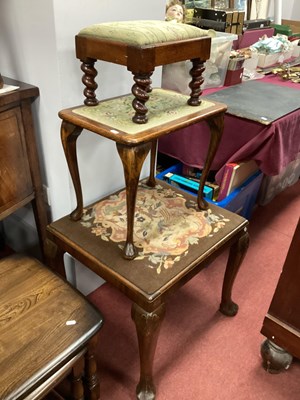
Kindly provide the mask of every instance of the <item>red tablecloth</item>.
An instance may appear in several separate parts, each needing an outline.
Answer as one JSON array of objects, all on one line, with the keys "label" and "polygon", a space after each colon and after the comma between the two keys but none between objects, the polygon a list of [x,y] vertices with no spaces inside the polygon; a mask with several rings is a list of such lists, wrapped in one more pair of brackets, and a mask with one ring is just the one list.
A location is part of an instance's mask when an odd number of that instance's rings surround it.
[{"label": "red tablecloth", "polygon": [[[217,183],[221,181],[225,164],[229,162],[235,162],[244,161],[252,159],[256,161],[259,167],[264,174],[271,176],[278,175],[290,162],[295,160],[300,150],[300,109],[298,109],[267,126],[260,124],[260,123],[226,114],[224,131],[218,151],[212,164],[212,170],[218,171],[216,177]],[[188,165],[194,167],[203,168],[208,147],[210,136],[209,130],[206,123],[202,122],[177,131],[159,139],[158,151],[175,158]],[[295,88],[300,89],[300,85],[295,83],[283,81],[275,76],[272,75],[262,78],[262,81]],[[204,95],[208,94],[220,89],[208,89],[204,91]],[[300,91],[299,93],[299,108],[300,108]]]}]

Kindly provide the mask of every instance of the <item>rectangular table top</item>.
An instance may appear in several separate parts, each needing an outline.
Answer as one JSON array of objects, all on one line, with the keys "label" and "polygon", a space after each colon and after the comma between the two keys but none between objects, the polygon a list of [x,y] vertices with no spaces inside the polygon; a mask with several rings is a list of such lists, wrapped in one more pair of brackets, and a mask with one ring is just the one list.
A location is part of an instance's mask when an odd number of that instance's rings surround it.
[{"label": "rectangular table top", "polygon": [[296,88],[286,87],[275,85],[271,83],[252,80],[220,90],[205,96],[205,98],[214,101],[218,101],[226,103],[228,107],[227,113],[232,115],[250,120],[256,121],[262,124],[267,125],[284,116],[300,108],[299,92]]},{"label": "rectangular table top", "polygon": [[140,183],[137,194],[135,218],[134,241],[138,251],[138,256],[132,260],[125,260],[122,256],[122,249],[125,243],[127,226],[126,209],[126,195],[125,190],[119,191],[90,206],[85,207],[83,217],[77,222],[70,220],[69,216],[64,217],[52,223],[47,227],[50,238],[57,242],[59,246],[82,262],[104,279],[114,284],[134,300],[137,296],[148,305],[172,289],[172,287],[184,280],[197,266],[206,261],[206,265],[222,246],[229,242],[247,226],[248,221],[238,215],[213,205],[206,211],[198,211],[195,197],[165,183],[161,181],[155,188],[149,188],[144,182]]},{"label": "rectangular table top", "polygon": [[[212,163],[211,169],[217,171],[216,180],[220,183],[223,175],[225,164],[231,162],[238,162],[252,159],[256,161],[261,171],[268,176],[279,175],[288,164],[296,159],[300,150],[300,137],[299,133],[300,119],[300,108],[294,111],[268,125],[264,125],[259,122],[239,117],[226,113],[223,133],[220,145]],[[159,141],[159,151],[177,159],[188,165],[196,167],[203,168],[206,156],[206,150],[210,137],[206,124],[200,123],[181,129],[169,136],[162,137]],[[296,93],[295,100],[300,102],[298,93],[300,88],[300,84],[284,81],[276,76],[271,75],[257,81],[257,90],[262,82],[277,86],[279,93],[282,88],[291,88]],[[218,92],[221,88],[206,89],[203,94]],[[275,98],[281,105],[281,96]]]},{"label": "rectangular table top", "polygon": [[74,107],[60,111],[59,114],[60,118],[75,125],[91,131],[120,143],[129,144],[136,144],[155,139],[163,135],[184,127],[195,123],[226,111],[227,105],[213,101],[203,100],[199,106],[191,106],[187,104],[188,96],[164,89],[156,88],[149,95],[149,99],[146,104],[148,111],[148,122],[144,124],[137,124],[131,121],[135,111],[132,106],[132,102],[134,98],[131,94],[101,101],[97,106],[82,106]]}]

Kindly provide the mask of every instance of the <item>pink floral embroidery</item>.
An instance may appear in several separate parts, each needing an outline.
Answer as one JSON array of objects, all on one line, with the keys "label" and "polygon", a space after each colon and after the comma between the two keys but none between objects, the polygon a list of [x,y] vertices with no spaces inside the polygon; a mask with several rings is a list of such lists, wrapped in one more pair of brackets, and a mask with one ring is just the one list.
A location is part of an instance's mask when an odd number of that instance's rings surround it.
[{"label": "pink floral embroidery", "polygon": [[[196,211],[196,203],[187,206],[184,197],[171,189],[164,189],[158,184],[154,189],[142,184],[138,187],[136,206],[134,232],[134,242],[138,250],[138,255],[134,260],[148,259],[150,268],[156,268],[157,274],[161,272],[162,268],[166,269],[170,268],[184,256],[188,253],[189,246],[199,244],[199,239],[213,234],[223,227],[228,220],[216,215],[212,214],[210,210],[203,212]],[[106,199],[97,203],[92,209],[86,210],[81,224],[90,228],[92,232],[103,240],[110,240],[120,244],[125,242],[127,229],[126,198],[126,193],[124,189],[117,195],[113,195]]]}]

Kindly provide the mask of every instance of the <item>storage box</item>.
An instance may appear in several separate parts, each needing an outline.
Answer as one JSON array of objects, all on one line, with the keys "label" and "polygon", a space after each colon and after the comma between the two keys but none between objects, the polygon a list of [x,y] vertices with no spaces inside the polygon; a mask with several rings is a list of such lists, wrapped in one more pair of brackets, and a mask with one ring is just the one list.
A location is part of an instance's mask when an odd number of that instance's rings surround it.
[{"label": "storage box", "polygon": [[258,195],[257,201],[259,205],[264,205],[268,204],[271,200],[286,188],[293,185],[299,180],[300,174],[300,152],[297,159],[293,161],[283,170],[281,174],[274,176],[264,176],[262,182]]},{"label": "storage box", "polygon": [[279,59],[280,53],[276,53],[272,54],[259,54],[258,57],[258,61],[257,66],[261,68],[266,68],[273,65],[277,64],[279,61]]},{"label": "storage box", "polygon": [[261,54],[260,52],[258,59],[258,67],[262,68],[266,68],[274,65],[278,63],[281,63],[291,58],[293,50],[292,49],[285,52],[276,53],[272,54]]},{"label": "storage box", "polygon": [[245,12],[234,9],[223,9],[223,10],[215,8],[195,7],[194,12],[193,20],[193,24],[203,29],[213,29],[216,31],[241,34],[243,30]]},{"label": "storage box", "polygon": [[243,74],[244,68],[240,68],[236,70],[227,70],[224,86],[229,86],[241,83],[242,81]]},{"label": "storage box", "polygon": [[[216,37],[212,38],[210,59],[204,64],[205,70],[202,75],[204,79],[204,82],[201,87],[202,89],[209,88],[219,87],[224,85],[225,78],[229,61],[230,53],[232,47],[233,41],[237,39],[238,35],[234,34],[222,32],[216,32]],[[188,85],[191,81],[190,71],[192,67],[192,63],[189,60],[171,64],[163,65],[162,80],[162,87],[166,89],[173,90],[189,96],[191,91]]]},{"label": "storage box", "polygon": [[275,35],[278,34],[284,35],[286,36],[290,36],[292,33],[292,29],[287,25],[275,24],[271,24],[275,31]]},{"label": "storage box", "polygon": [[[255,205],[257,196],[262,179],[264,175],[259,171],[258,171],[248,179],[238,188],[234,190],[231,194],[221,201],[217,202],[207,199],[208,202],[231,211],[240,215],[247,219],[250,219],[252,213]],[[157,179],[165,180],[164,178],[165,174],[170,173],[181,174],[182,170],[182,164],[179,163],[156,175]],[[187,192],[195,196],[195,193],[184,190]]]},{"label": "storage box", "polygon": [[298,58],[300,55],[300,43],[299,45],[300,40],[296,40],[292,42],[292,57]]},{"label": "storage box", "polygon": [[244,71],[245,75],[250,75],[256,72],[256,70],[258,63],[258,53],[254,51],[252,51],[251,54],[251,58],[249,58],[245,59],[243,67],[244,67]]},{"label": "storage box", "polygon": [[202,89],[209,88],[219,87],[224,85],[231,50],[233,45],[233,41],[239,37],[235,34],[222,32],[216,32],[217,36],[214,38],[212,38],[210,59],[205,63],[205,70],[203,74],[204,82],[202,85]]}]

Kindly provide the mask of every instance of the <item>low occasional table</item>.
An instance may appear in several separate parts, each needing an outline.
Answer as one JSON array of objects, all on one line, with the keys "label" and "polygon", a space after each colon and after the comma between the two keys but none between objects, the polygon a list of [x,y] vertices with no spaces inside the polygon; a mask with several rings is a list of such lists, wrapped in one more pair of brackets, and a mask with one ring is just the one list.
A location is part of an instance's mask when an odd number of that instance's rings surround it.
[{"label": "low occasional table", "polygon": [[174,92],[160,89],[153,89],[151,97],[151,101],[149,105],[149,121],[143,125],[132,123],[130,115],[135,113],[131,106],[133,95],[127,95],[112,99],[102,101],[94,107],[86,106],[79,106],[60,111],[59,115],[62,120],[61,133],[62,142],[77,198],[77,207],[71,214],[71,219],[76,220],[81,219],[83,208],[83,200],[77,159],[76,142],[83,129],[86,129],[108,139],[115,141],[123,165],[127,194],[127,238],[124,250],[124,257],[130,259],[135,257],[136,251],[133,241],[134,212],[138,181],[145,158],[151,149],[151,170],[148,185],[155,186],[154,176],[157,139],[182,127],[204,120],[209,126],[211,136],[206,163],[202,172],[198,197],[198,203],[200,210],[208,207],[207,203],[203,197],[203,190],[211,164],[217,150],[223,130],[224,116],[226,105],[215,102],[203,101],[196,107],[192,107],[187,104],[188,97]]},{"label": "low occasional table", "polygon": [[67,216],[50,224],[48,228],[48,237],[52,244],[52,255],[56,264],[60,264],[60,271],[64,271],[63,256],[66,251],[101,277],[112,284],[132,300],[132,317],[136,325],[140,355],[140,380],[137,386],[137,399],[155,399],[155,389],[152,373],[153,360],[160,326],[165,312],[165,304],[168,298],[226,249],[231,248],[224,278],[220,311],[226,315],[234,316],[239,308],[231,299],[231,294],[233,283],[248,246],[247,220],[224,209],[214,206],[206,211],[198,211],[195,198],[163,182],[151,188],[144,183],[139,186],[137,195],[135,238],[138,254],[134,260],[125,260],[122,256],[122,248],[125,244],[126,232],[126,195],[125,190],[114,194],[92,206],[86,207],[81,220],[73,221]]}]

